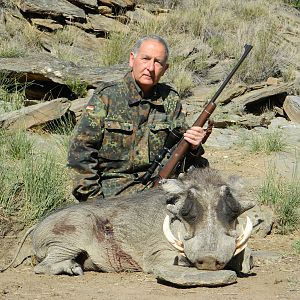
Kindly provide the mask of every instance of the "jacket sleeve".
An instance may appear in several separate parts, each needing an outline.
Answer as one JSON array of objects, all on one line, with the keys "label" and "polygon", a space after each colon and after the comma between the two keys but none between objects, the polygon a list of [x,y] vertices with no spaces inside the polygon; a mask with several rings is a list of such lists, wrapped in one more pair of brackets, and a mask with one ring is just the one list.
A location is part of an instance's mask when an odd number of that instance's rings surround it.
[{"label": "jacket sleeve", "polygon": [[103,120],[106,115],[106,109],[104,104],[96,93],[95,93],[89,101],[84,110],[81,118],[76,125],[71,137],[68,154],[68,165],[73,182],[73,187],[72,192],[76,199],[80,201],[86,201],[88,198],[97,196],[102,194],[101,187],[101,179],[98,173],[98,150],[100,147],[103,137]]}]

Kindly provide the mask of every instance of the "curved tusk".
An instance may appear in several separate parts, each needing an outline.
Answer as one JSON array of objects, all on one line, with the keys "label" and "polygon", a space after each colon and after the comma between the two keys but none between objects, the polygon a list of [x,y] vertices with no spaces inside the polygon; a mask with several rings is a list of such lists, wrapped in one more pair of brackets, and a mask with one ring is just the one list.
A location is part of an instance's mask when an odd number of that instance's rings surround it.
[{"label": "curved tusk", "polygon": [[171,231],[170,226],[170,219],[169,215],[166,215],[166,216],[163,223],[163,231],[166,238],[171,245],[175,248],[181,252],[184,252],[183,243],[183,242],[175,238]]},{"label": "curved tusk", "polygon": [[246,248],[248,240],[249,240],[253,227],[252,223],[249,217],[247,215],[246,220],[246,225],[243,233],[237,238],[236,243],[236,249],[233,256],[237,255],[238,254],[243,250]]}]

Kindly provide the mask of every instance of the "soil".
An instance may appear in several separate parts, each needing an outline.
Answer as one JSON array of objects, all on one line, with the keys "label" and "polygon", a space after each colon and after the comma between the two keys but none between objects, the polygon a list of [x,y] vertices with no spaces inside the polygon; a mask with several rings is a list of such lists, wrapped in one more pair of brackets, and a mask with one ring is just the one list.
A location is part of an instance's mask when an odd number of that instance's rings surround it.
[{"label": "soil", "polygon": [[[76,299],[165,299],[216,299],[225,300],[242,298],[246,300],[261,299],[267,300],[280,299],[300,299],[300,255],[296,253],[292,246],[294,242],[299,240],[299,231],[289,235],[280,235],[273,232],[265,237],[252,236],[249,243],[250,248],[254,251],[254,267],[249,274],[238,278],[237,283],[228,286],[211,288],[204,287],[188,288],[179,288],[158,283],[153,275],[141,273],[108,273],[86,272],[83,276],[75,277],[64,275],[55,276],[45,275],[37,275],[33,273],[33,268],[27,261],[16,268],[11,268],[0,274],[0,299],[65,299],[69,298]],[[222,170],[229,173],[240,174],[253,182],[253,191],[264,176],[264,163],[266,158],[262,155],[245,154],[234,149],[216,149],[209,147],[206,152],[212,167]],[[7,264],[10,260],[24,231],[20,223],[13,218],[8,218],[0,215],[0,266]]]}]

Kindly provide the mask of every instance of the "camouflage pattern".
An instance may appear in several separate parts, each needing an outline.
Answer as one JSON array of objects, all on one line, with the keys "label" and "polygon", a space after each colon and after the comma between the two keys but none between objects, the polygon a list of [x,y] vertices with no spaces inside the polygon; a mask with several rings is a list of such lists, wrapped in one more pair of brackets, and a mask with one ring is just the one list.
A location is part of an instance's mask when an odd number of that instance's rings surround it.
[{"label": "camouflage pattern", "polygon": [[170,130],[177,127],[184,132],[187,128],[178,95],[171,87],[165,84],[157,84],[150,98],[144,98],[141,90],[133,79],[132,75],[128,72],[122,80],[100,87],[96,90],[86,106],[82,116],[75,128],[71,138],[67,164],[72,172],[74,185],[73,194],[80,202],[100,195],[106,197],[120,193],[133,193],[146,188],[141,184],[131,184],[133,180],[139,178],[149,167],[155,156],[161,149]]}]

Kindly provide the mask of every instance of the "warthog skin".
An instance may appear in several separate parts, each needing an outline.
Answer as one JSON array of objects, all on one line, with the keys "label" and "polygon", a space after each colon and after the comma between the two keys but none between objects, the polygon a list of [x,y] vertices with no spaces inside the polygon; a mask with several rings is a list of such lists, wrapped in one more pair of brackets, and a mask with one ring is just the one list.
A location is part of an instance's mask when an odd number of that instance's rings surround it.
[{"label": "warthog skin", "polygon": [[[241,198],[232,187],[232,182],[225,183],[216,171],[209,169],[194,169],[179,179],[172,179],[164,180],[158,188],[154,188],[132,196],[106,199],[99,199],[93,202],[75,204],[62,209],[51,214],[39,222],[31,234],[34,253],[38,262],[34,269],[35,273],[82,275],[83,271],[90,270],[106,272],[141,271],[149,273],[154,273],[157,277],[175,284],[188,286],[199,285],[205,285],[204,274],[214,277],[217,272],[211,270],[222,270],[232,258],[236,247],[236,222],[239,215],[254,206],[252,202]],[[167,213],[170,217],[170,227],[173,234],[183,242],[185,255],[180,254],[167,240],[163,232],[163,223]],[[228,283],[216,278],[216,286]],[[231,277],[230,281],[235,281],[235,272],[229,270]]]}]

